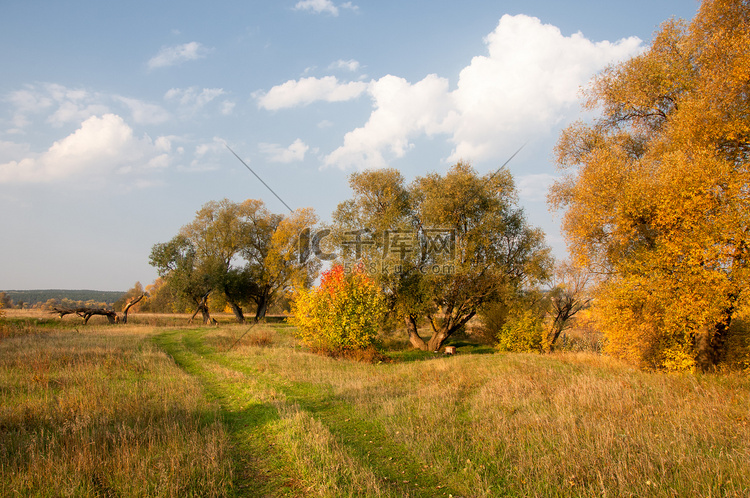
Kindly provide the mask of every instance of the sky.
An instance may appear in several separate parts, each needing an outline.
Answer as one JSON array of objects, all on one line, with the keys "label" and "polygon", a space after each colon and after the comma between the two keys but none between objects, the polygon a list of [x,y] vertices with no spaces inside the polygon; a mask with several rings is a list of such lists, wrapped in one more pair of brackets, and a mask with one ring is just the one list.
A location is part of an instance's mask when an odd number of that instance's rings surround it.
[{"label": "sky", "polygon": [[[208,201],[261,199],[273,213],[309,206],[326,222],[339,203],[351,197],[347,179],[354,172],[383,167],[398,168],[408,181],[433,172],[443,173],[458,160],[469,161],[480,174],[492,173],[523,147],[508,164],[529,222],[543,229],[557,259],[566,258],[566,247],[560,232],[560,214],[550,213],[545,200],[547,186],[559,175],[552,152],[561,128],[578,119],[591,119],[580,108],[580,91],[599,70],[646,50],[659,24],[673,17],[692,20],[700,4],[691,0],[574,1],[532,0],[395,1],[389,0],[164,1],[2,0],[0,10],[0,290],[67,289],[127,290],[137,281],[147,286],[158,276],[148,262],[152,245],[170,240]],[[230,147],[280,197],[279,201],[226,147]]]}]

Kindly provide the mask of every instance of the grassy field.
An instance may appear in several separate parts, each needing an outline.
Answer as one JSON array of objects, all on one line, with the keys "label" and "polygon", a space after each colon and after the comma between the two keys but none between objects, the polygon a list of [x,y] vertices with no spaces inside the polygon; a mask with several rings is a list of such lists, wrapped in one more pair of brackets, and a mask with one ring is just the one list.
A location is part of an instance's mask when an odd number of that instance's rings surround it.
[{"label": "grassy field", "polygon": [[703,375],[647,373],[591,353],[567,353],[551,355],[487,354],[489,350],[462,346],[457,357],[396,352],[390,362],[363,364],[316,356],[299,347],[285,325],[198,328],[156,317],[140,317],[128,326],[80,325],[80,321],[11,316],[0,322],[0,496],[381,496],[398,497],[577,496],[750,496],[750,381],[746,374]]}]

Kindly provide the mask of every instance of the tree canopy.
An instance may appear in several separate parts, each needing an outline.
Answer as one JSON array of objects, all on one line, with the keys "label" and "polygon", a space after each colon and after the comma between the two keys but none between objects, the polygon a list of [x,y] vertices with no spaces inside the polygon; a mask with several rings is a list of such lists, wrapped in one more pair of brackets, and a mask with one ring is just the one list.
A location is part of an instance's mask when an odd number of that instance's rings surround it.
[{"label": "tree canopy", "polygon": [[313,260],[301,263],[298,257],[298,236],[303,227],[314,225],[317,219],[312,209],[297,210],[286,217],[269,212],[262,201],[252,199],[237,203],[226,200],[208,202],[197,212],[194,220],[181,228],[180,233],[168,242],[154,245],[149,262],[158,269],[160,275],[177,295],[190,303],[197,313],[201,312],[205,321],[209,321],[208,299],[212,292],[219,293],[241,323],[245,320],[242,305],[255,304],[256,319],[263,318],[273,300],[296,284],[309,285],[317,273],[317,262]]},{"label": "tree canopy", "polygon": [[[458,162],[443,175],[435,173],[415,179],[409,186],[395,168],[355,173],[349,178],[354,197],[340,204],[334,214],[333,239],[344,248],[343,259],[359,263],[375,276],[389,299],[390,309],[405,321],[411,344],[417,348],[434,351],[439,349],[445,340],[465,325],[486,304],[507,298],[508,294],[547,275],[550,260],[542,231],[529,226],[522,210],[517,205],[516,193],[511,174],[505,169],[481,176],[466,162]],[[429,340],[422,339],[418,326],[424,319],[431,329]]]},{"label": "tree canopy", "polygon": [[750,282],[750,60],[750,10],[748,1],[705,0],[692,23],[673,20],[663,24],[648,51],[600,73],[587,91],[587,107],[601,114],[590,123],[575,123],[563,131],[557,146],[557,161],[566,174],[550,191],[551,207],[565,210],[562,226],[575,259],[605,277],[597,301],[608,340],[609,352],[647,365],[679,369],[715,365],[722,359],[733,316],[746,301]]}]

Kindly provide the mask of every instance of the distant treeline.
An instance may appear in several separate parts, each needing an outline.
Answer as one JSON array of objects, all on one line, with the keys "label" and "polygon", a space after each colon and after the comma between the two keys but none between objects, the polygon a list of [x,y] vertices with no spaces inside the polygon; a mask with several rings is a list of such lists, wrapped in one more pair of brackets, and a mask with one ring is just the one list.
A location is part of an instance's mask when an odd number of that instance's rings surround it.
[{"label": "distant treeline", "polygon": [[126,293],[122,291],[73,290],[49,289],[47,290],[10,290],[2,291],[4,297],[13,303],[13,307],[17,307],[22,302],[24,306],[31,307],[43,304],[52,299],[59,301],[65,300],[86,302],[91,301],[105,303],[111,305]]}]

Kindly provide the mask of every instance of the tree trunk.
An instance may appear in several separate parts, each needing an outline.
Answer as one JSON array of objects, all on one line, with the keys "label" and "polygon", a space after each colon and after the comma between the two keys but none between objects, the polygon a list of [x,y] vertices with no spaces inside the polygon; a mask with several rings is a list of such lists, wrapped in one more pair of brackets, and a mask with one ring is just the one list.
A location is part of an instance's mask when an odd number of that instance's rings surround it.
[{"label": "tree trunk", "polygon": [[425,351],[429,350],[427,344],[418,334],[416,317],[412,315],[407,315],[405,318],[406,327],[410,343],[416,348]]},{"label": "tree trunk", "polygon": [[467,323],[475,314],[474,310],[461,318],[455,316],[450,314],[442,319],[438,328],[433,317],[430,317],[430,321],[433,331],[433,335],[429,340],[427,346],[430,351],[438,352],[446,340]]},{"label": "tree trunk", "polygon": [[245,323],[245,318],[243,312],[241,308],[237,303],[230,301],[228,303],[232,309],[238,323],[242,324]]},{"label": "tree trunk", "polygon": [[432,336],[428,342],[428,350],[432,351],[437,352],[439,351],[444,341],[450,336],[452,332],[449,332],[445,326],[434,332]]},{"label": "tree trunk", "polygon": [[256,301],[257,307],[255,319],[256,322],[264,318],[265,318],[268,308],[270,304],[270,296],[268,287],[266,285],[257,297]]},{"label": "tree trunk", "polygon": [[196,310],[191,317],[189,322],[192,323],[192,322],[199,312],[202,314],[203,322],[205,324],[210,324],[211,320],[210,314],[207,305],[207,300],[210,292],[198,299],[197,302],[197,306]]},{"label": "tree trunk", "polygon": [[204,325],[205,324],[209,324],[211,323],[211,319],[209,311],[207,307],[208,306],[203,305],[200,310],[202,315]]},{"label": "tree trunk", "polygon": [[142,294],[127,304],[123,311],[123,317],[121,321],[123,324],[127,324],[128,316],[129,309],[140,301],[144,296],[144,294]]},{"label": "tree trunk", "polygon": [[565,325],[565,320],[560,319],[560,317],[556,317],[553,322],[550,333],[548,334],[546,347],[550,353],[551,352],[554,351],[554,347],[557,340],[561,334],[564,329]]},{"label": "tree trunk", "polygon": [[734,293],[729,296],[730,303],[724,311],[724,318],[709,328],[705,336],[700,339],[697,361],[699,367],[705,371],[717,366],[720,362],[724,360],[726,355],[726,341],[729,334],[729,330],[734,314],[736,310],[735,305],[737,297]]}]

